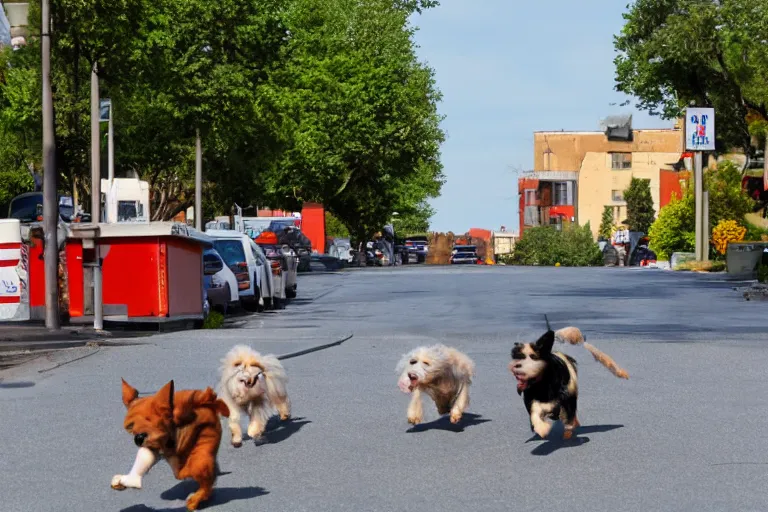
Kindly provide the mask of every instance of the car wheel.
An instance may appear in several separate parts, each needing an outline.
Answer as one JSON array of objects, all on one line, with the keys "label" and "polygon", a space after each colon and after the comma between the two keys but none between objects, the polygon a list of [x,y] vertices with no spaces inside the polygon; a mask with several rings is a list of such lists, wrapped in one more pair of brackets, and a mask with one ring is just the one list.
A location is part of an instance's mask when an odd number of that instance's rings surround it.
[{"label": "car wheel", "polygon": [[297,292],[296,288],[286,288],[285,293],[286,293],[286,297],[290,299],[293,299],[297,297]]}]

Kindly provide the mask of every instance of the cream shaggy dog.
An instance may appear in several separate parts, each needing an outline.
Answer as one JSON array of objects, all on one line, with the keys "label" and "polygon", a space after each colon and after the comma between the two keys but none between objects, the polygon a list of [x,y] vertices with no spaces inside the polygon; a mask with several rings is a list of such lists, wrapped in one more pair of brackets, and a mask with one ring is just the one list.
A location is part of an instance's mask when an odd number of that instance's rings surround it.
[{"label": "cream shaggy dog", "polygon": [[255,439],[261,436],[271,415],[276,410],[281,420],[290,418],[290,403],[287,393],[286,386],[288,379],[283,366],[274,355],[263,355],[249,347],[244,345],[237,345],[230,350],[222,360],[219,396],[227,405],[230,411],[229,422],[232,437],[231,442],[233,446],[238,447],[242,444],[242,432],[240,424],[240,414],[245,411],[249,417],[247,432],[249,436]]},{"label": "cream shaggy dog", "polygon": [[399,376],[398,385],[402,392],[411,394],[411,399],[407,412],[408,422],[415,425],[423,421],[422,391],[430,396],[436,404],[438,413],[442,415],[450,412],[450,421],[455,424],[460,421],[469,404],[469,387],[474,376],[475,364],[469,357],[455,349],[438,344],[430,347],[419,347],[404,355],[396,367],[396,372]]}]

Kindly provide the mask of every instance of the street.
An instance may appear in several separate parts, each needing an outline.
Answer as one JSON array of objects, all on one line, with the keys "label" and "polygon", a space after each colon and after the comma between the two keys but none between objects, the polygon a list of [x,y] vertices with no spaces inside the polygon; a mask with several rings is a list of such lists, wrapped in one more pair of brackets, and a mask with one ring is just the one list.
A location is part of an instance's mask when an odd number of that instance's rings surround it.
[{"label": "street", "polygon": [[[764,511],[768,456],[762,428],[766,426],[768,359],[763,302],[745,302],[720,275],[615,268],[437,267],[417,266],[300,276],[299,297],[284,310],[243,318],[229,328],[168,333],[134,340],[127,346],[82,349],[82,358],[57,367],[32,363],[0,373],[0,469],[3,512],[184,510],[184,498],[195,489],[194,482],[176,482],[167,463],[160,461],[144,479],[143,489],[118,492],[109,487],[111,475],[128,473],[137,451],[132,438],[123,429],[120,377],[142,392],[153,392],[173,378],[178,390],[216,385],[219,361],[235,343],[247,343],[263,353],[286,354],[352,337],[340,345],[285,360],[294,418],[282,426],[275,422],[259,446],[248,440],[238,449],[231,447],[226,424],[219,454],[220,475],[208,509],[226,511],[505,511],[509,510],[586,511]],[[535,341],[545,330],[544,313],[556,329],[573,324],[631,374],[628,382],[614,377],[579,347],[555,347],[578,359],[580,392],[578,437],[563,443],[559,426],[546,442],[532,436],[523,404],[507,366],[514,341]],[[405,419],[408,397],[398,390],[394,368],[401,355],[417,345],[443,343],[465,351],[478,365],[468,413],[458,429],[438,416],[432,401],[425,401],[425,423],[411,430]]]}]

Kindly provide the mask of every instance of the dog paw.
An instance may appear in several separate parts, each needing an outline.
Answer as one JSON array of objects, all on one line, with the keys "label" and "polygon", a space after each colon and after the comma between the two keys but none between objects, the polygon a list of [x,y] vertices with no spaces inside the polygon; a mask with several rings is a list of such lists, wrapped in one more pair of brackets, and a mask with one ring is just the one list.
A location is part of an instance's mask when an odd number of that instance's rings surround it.
[{"label": "dog paw", "polygon": [[420,416],[408,416],[408,423],[415,425],[420,424],[423,420],[424,419]]},{"label": "dog paw", "polygon": [[198,493],[193,493],[187,498],[186,503],[186,507],[188,511],[193,511],[198,509],[200,505],[202,500],[197,494]]},{"label": "dog paw", "polygon": [[289,413],[281,413],[280,416],[279,415],[281,421],[285,421],[291,418],[291,414]]},{"label": "dog paw", "polygon": [[259,426],[255,425],[249,425],[248,429],[247,430],[248,436],[249,436],[255,440],[261,437],[264,431],[264,427]]},{"label": "dog paw", "polygon": [[455,424],[459,423],[462,417],[462,413],[458,411],[452,411],[450,415],[450,423]]},{"label": "dog paw", "polygon": [[242,446],[242,439],[240,436],[234,437],[236,436],[233,436],[231,442],[232,445],[236,448],[238,448]]},{"label": "dog paw", "polygon": [[551,426],[550,425],[546,425],[541,427],[535,428],[535,432],[543,439],[547,438],[551,430]]},{"label": "dog paw", "polygon": [[134,475],[115,475],[111,482],[111,487],[116,490],[123,490],[127,488],[141,489],[142,480],[140,476]]},{"label": "dog paw", "polygon": [[570,440],[573,436],[573,431],[569,429],[566,429],[563,433],[563,440]]}]

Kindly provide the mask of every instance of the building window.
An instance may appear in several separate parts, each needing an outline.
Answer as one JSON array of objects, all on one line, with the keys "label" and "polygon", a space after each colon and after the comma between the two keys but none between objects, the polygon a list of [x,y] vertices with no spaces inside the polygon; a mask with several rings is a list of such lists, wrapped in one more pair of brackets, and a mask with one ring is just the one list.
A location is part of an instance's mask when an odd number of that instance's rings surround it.
[{"label": "building window", "polygon": [[612,201],[616,202],[620,202],[624,201],[623,196],[623,191],[621,190],[612,190]]},{"label": "building window", "polygon": [[538,190],[534,189],[528,189],[526,190],[525,191],[525,204],[528,205],[533,205],[536,203],[538,192]]},{"label": "building window", "polygon": [[611,153],[612,167],[613,170],[622,170],[631,169],[632,159],[632,153]]},{"label": "building window", "polygon": [[552,186],[553,186],[553,205],[561,206],[569,204],[568,191],[568,186],[567,182],[554,182]]}]

